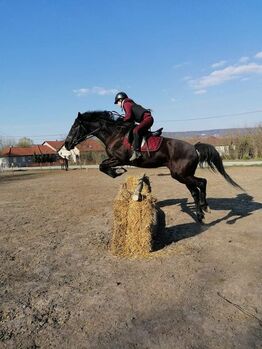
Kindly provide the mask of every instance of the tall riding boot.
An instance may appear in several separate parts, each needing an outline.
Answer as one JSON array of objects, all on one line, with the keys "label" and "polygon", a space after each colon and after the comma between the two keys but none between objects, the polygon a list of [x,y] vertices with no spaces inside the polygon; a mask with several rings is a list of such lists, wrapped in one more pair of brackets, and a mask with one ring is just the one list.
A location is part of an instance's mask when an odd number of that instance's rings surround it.
[{"label": "tall riding boot", "polygon": [[133,144],[133,148],[134,150],[132,155],[130,159],[128,160],[133,161],[137,159],[143,155],[140,152],[140,138],[138,134],[136,133],[134,133],[133,136],[134,137]]}]

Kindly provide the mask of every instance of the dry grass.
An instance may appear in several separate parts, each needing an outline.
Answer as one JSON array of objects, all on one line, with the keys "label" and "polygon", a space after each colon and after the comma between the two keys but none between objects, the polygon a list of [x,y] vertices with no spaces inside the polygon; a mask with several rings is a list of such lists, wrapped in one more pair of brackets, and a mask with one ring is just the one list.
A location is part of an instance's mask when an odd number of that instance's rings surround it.
[{"label": "dry grass", "polygon": [[157,216],[155,204],[156,200],[151,194],[151,190],[148,177],[143,183],[142,196],[142,201],[133,201],[132,196],[138,184],[140,177],[128,177],[125,183],[123,183],[121,188],[114,201],[113,208],[113,215],[114,213],[112,240],[110,246],[111,252],[115,255],[120,256],[139,257],[148,255],[152,249],[153,236],[156,230],[157,222]]}]

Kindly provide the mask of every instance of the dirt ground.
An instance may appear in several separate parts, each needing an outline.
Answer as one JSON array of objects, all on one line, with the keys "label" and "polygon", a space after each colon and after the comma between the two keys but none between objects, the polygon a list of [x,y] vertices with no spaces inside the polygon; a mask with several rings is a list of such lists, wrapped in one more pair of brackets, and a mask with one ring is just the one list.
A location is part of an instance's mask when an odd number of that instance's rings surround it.
[{"label": "dirt ground", "polygon": [[262,253],[262,167],[227,168],[228,173],[245,189],[246,193],[237,191],[220,176],[199,168],[197,175],[208,179],[208,197],[211,213],[206,215],[205,226],[196,222],[192,209],[192,199],[185,186],[171,179],[166,168],[145,170],[151,181],[153,193],[165,215],[167,243],[147,258],[133,259],[114,257],[108,249],[112,224],[112,202],[127,175],[138,175],[144,172],[140,169],[130,169],[124,176],[112,179],[95,169],[82,170],[33,172],[27,171],[0,174],[0,348],[78,348],[108,349],[147,348],[237,349],[262,348]]}]

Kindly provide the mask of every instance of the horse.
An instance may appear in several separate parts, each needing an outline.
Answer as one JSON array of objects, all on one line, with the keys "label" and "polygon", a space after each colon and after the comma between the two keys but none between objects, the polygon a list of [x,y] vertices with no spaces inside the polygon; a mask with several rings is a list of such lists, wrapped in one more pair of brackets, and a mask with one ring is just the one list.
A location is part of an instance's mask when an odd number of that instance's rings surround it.
[{"label": "horse", "polygon": [[206,198],[207,179],[196,177],[195,172],[198,165],[203,166],[205,162],[213,172],[218,171],[230,185],[244,191],[242,187],[235,182],[227,173],[224,168],[221,156],[213,145],[202,143],[197,143],[193,145],[185,141],[171,138],[161,137],[162,141],[158,150],[152,152],[148,151],[144,152],[141,157],[131,163],[129,159],[132,151],[131,146],[126,146],[125,140],[133,124],[129,122],[124,122],[121,117],[116,119],[114,113],[109,111],[91,111],[83,113],[79,112],[65,140],[65,146],[67,150],[71,150],[78,144],[86,139],[87,137],[94,136],[101,140],[104,144],[108,158],[101,162],[99,166],[99,170],[113,178],[123,174],[127,170],[122,166],[129,165],[144,168],[155,168],[164,166],[168,168],[172,177],[181,183],[185,184],[192,196],[195,204],[197,218],[199,222],[203,221],[206,212],[210,212]]}]

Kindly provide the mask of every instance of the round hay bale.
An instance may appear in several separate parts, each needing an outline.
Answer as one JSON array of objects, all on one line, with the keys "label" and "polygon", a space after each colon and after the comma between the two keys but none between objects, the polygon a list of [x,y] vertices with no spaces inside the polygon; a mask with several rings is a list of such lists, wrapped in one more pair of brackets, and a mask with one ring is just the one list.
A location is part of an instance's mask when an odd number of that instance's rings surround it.
[{"label": "round hay bale", "polygon": [[[111,251],[114,255],[135,257],[148,255],[152,251],[153,237],[156,231],[157,223],[157,212],[155,204],[156,200],[151,194],[151,188],[149,178],[144,175],[139,177],[129,176],[124,184],[123,183],[113,203],[113,225],[112,238],[110,246]],[[143,185],[141,189],[141,201],[134,201],[132,197],[138,186],[141,186],[141,180],[143,181]]]}]

